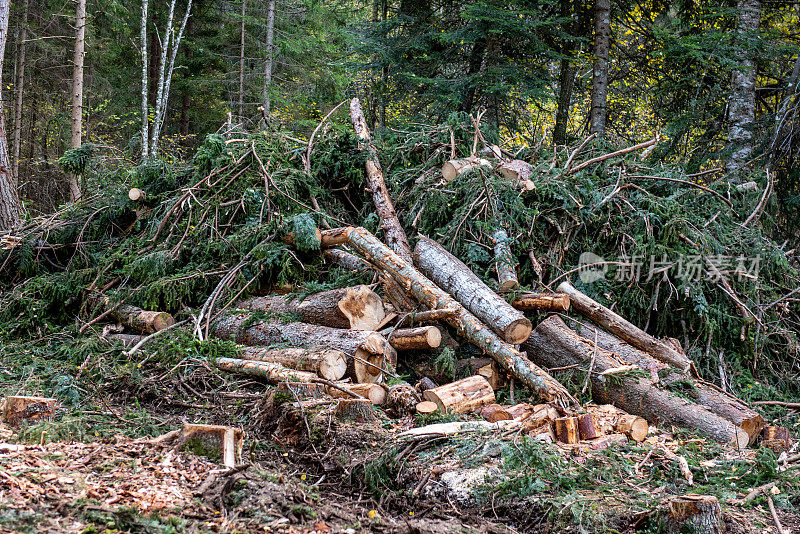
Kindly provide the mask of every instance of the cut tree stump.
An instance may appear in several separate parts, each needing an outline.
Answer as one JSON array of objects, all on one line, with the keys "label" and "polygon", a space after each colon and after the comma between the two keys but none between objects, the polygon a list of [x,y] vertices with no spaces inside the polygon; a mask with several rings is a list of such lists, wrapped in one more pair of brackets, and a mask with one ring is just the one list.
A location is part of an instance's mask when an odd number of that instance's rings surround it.
[{"label": "cut tree stump", "polygon": [[274,392],[275,395],[282,395],[291,399],[292,401],[308,399],[319,399],[328,395],[328,387],[324,384],[312,382],[300,382],[283,380],[277,383]]},{"label": "cut tree stump", "polygon": [[522,313],[515,309],[487,286],[462,262],[436,242],[421,236],[414,250],[414,260],[420,271],[442,289],[448,293],[485,324],[491,328],[507,342],[513,344],[520,344],[528,338],[532,329],[532,324]]},{"label": "cut tree stump", "polygon": [[243,329],[250,320],[250,314],[233,314],[220,318],[212,324],[211,334],[216,337],[232,340],[239,344],[254,346],[265,346],[288,343],[294,346],[325,347],[342,351],[347,355],[348,365],[346,375],[360,382],[377,382],[382,374],[382,369],[393,368],[398,360],[396,351],[381,334],[372,331],[335,328],[296,322],[284,323],[278,321],[256,322]]},{"label": "cut tree stump", "polygon": [[515,308],[520,310],[557,311],[568,311],[570,307],[570,300],[569,296],[563,293],[524,293],[516,298],[511,304]]},{"label": "cut tree stump", "polygon": [[335,416],[339,419],[347,422],[362,423],[376,423],[379,421],[372,408],[372,404],[369,399],[343,399],[339,400],[334,412]]},{"label": "cut tree stump", "polygon": [[623,434],[637,442],[641,442],[646,439],[649,429],[649,425],[646,419],[638,416],[629,414],[612,405],[588,405],[586,408],[596,419],[599,429],[602,434],[612,434],[616,433]]},{"label": "cut tree stump", "polygon": [[435,402],[429,401],[422,401],[416,405],[416,412],[420,414],[428,414],[436,412],[439,409]]},{"label": "cut tree stump", "polygon": [[52,398],[37,397],[29,396],[10,396],[3,399],[0,409],[3,421],[14,428],[24,421],[28,421],[33,422],[52,419],[57,405],[57,400]]},{"label": "cut tree stump", "polygon": [[423,399],[434,402],[442,413],[466,414],[478,411],[485,406],[495,402],[494,392],[487,380],[480,376],[476,375],[443,385],[423,392]]},{"label": "cut tree stump", "polygon": [[492,234],[492,238],[494,245],[495,266],[498,279],[498,287],[500,291],[510,291],[519,287],[519,284],[515,268],[516,263],[510,248],[509,239],[505,230],[499,229]]},{"label": "cut tree stump", "polygon": [[792,443],[791,435],[788,429],[778,426],[767,426],[763,429],[761,445],[777,452],[781,452],[787,450],[791,447]]},{"label": "cut tree stump", "polygon": [[567,444],[577,444],[580,440],[580,434],[578,418],[576,417],[563,417],[555,419],[554,424],[555,434],[558,441]]},{"label": "cut tree stump", "polygon": [[668,499],[665,503],[663,517],[669,534],[677,534],[685,532],[691,532],[697,534],[722,534],[722,509],[716,497],[701,495],[686,495]]},{"label": "cut tree stump", "polygon": [[344,377],[347,369],[347,357],[345,353],[339,350],[322,348],[314,349],[296,348],[268,349],[260,347],[245,347],[240,355],[241,359],[279,364],[286,368],[315,373],[326,380],[337,381]]},{"label": "cut tree stump", "polygon": [[492,422],[503,420],[509,420],[514,419],[506,409],[506,407],[496,404],[490,404],[481,409],[480,416],[486,420]]},{"label": "cut tree stump", "polygon": [[[381,384],[369,383],[358,383],[354,384],[340,383],[336,385],[357,394],[369,400],[374,405],[382,405],[386,403],[387,395],[387,387]],[[337,398],[353,399],[352,396],[334,388],[329,387],[327,391],[330,396]]]},{"label": "cut tree stump", "polygon": [[228,372],[242,374],[259,377],[264,379],[271,384],[276,384],[282,381],[307,382],[320,377],[314,373],[287,368],[277,363],[247,360],[232,358],[222,357],[215,360],[217,367]]},{"label": "cut tree stump", "polygon": [[531,178],[533,174],[533,167],[528,163],[522,160],[515,159],[502,164],[497,168],[497,172],[502,176],[510,181],[521,186],[527,190],[533,190],[535,187]]},{"label": "cut tree stump", "polygon": [[439,347],[442,340],[442,335],[440,330],[434,326],[424,326],[415,328],[401,329],[396,329],[391,332],[388,337],[389,343],[397,350],[427,350]]},{"label": "cut tree stump", "polygon": [[597,419],[594,414],[590,413],[578,415],[576,418],[581,440],[585,440],[598,438],[603,434],[599,427]]},{"label": "cut tree stump", "polygon": [[597,340],[598,346],[611,352],[628,363],[650,372],[653,377],[668,387],[687,386],[686,393],[692,400],[719,416],[731,422],[748,433],[751,445],[755,442],[765,424],[764,418],[735,396],[725,392],[713,385],[696,379],[678,369],[656,359],[649,354],[634,347],[614,335],[592,326],[575,323],[574,329],[582,336],[591,340]]},{"label": "cut tree stump", "polygon": [[350,104],[351,119],[357,136],[362,140],[361,149],[367,151],[366,169],[368,189],[372,196],[384,234],[386,242],[391,250],[407,261],[411,262],[411,252],[405,232],[398,218],[393,203],[386,186],[380,163],[377,157],[377,152],[371,141],[370,134],[359,99],[353,98]]},{"label": "cut tree stump", "polygon": [[386,400],[386,410],[397,417],[403,417],[407,415],[412,414],[416,411],[417,404],[422,400],[414,387],[406,383],[400,383],[390,386],[389,388]]},{"label": "cut tree stump", "polygon": [[671,344],[653,337],[609,309],[574,288],[570,283],[565,281],[558,286],[558,291],[568,295],[573,309],[615,335],[659,360],[687,372],[692,370],[693,365],[687,356],[677,351]]},{"label": "cut tree stump", "polygon": [[142,200],[146,198],[145,192],[140,189],[134,187],[129,190],[128,197],[131,201],[137,201]]},{"label": "cut tree stump", "polygon": [[240,429],[226,426],[187,423],[183,426],[177,448],[190,451],[196,454],[208,457],[213,460],[220,461],[226,468],[234,468],[237,463],[241,462],[241,458],[244,432]]},{"label": "cut tree stump", "polygon": [[474,157],[475,158],[454,159],[447,162],[442,167],[441,172],[445,183],[448,183],[457,177],[473,169],[483,166],[491,168],[491,162],[485,159]]},{"label": "cut tree stump", "polygon": [[701,406],[695,404],[676,394],[660,389],[649,379],[617,373],[605,377],[602,372],[625,367],[626,363],[610,352],[598,347],[590,340],[583,338],[567,327],[559,317],[552,316],[539,324],[523,347],[540,364],[550,368],[570,367],[577,365],[588,369],[589,365],[594,365],[591,377],[592,395],[597,403],[613,404],[630,413],[644,417],[652,424],[667,424],[698,431],[721,443],[731,443],[740,448],[746,447],[750,438],[745,431]]},{"label": "cut tree stump", "polygon": [[554,401],[564,406],[578,404],[563,386],[542,369],[533,363],[511,345],[505,343],[455,299],[417,271],[413,266],[393,252],[365,229],[350,227],[348,236],[350,246],[387,274],[391,276],[422,304],[431,309],[453,309],[455,314],[446,320],[458,333],[490,355],[501,367],[546,401]]},{"label": "cut tree stump", "polygon": [[239,308],[293,314],[302,322],[340,328],[375,330],[381,325],[386,315],[381,298],[365,285],[330,290],[309,295],[303,299],[289,299],[279,295],[255,297],[242,302],[238,305]]}]

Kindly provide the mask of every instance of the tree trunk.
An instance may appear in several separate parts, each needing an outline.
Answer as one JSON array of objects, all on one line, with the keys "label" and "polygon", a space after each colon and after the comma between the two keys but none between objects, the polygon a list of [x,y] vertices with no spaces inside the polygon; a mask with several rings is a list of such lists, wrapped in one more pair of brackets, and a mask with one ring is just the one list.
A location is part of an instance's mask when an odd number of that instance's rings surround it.
[{"label": "tree trunk", "polygon": [[590,122],[590,133],[597,133],[600,138],[605,134],[607,115],[607,104],[610,40],[610,20],[611,4],[610,0],[595,0],[594,5],[594,58],[592,80]]},{"label": "tree trunk", "polygon": [[568,282],[562,282],[557,290],[568,295],[573,309],[615,335],[621,338],[635,347],[648,353],[660,361],[670,364],[684,371],[690,371],[693,366],[692,362],[685,356],[666,343],[651,336],[614,312],[585,295],[576,289]]},{"label": "tree trunk", "polygon": [[369,265],[361,259],[351,253],[335,248],[324,250],[324,256],[327,262],[355,272],[366,272],[371,269]]},{"label": "tree trunk", "polygon": [[382,324],[386,315],[382,301],[379,296],[366,286],[362,285],[348,288],[335,289],[310,295],[302,299],[291,299],[278,295],[255,297],[239,304],[239,308],[268,311],[276,313],[288,313],[296,315],[299,321],[338,328],[348,328],[364,330],[374,330]]},{"label": "tree trunk", "polygon": [[141,118],[142,122],[141,129],[142,157],[143,161],[147,159],[149,154],[149,121],[148,98],[148,65],[147,32],[148,10],[149,0],[142,0],[140,36],[141,55],[142,61],[141,92]]},{"label": "tree trunk", "polygon": [[348,359],[348,368],[347,375],[354,378],[359,382],[376,382],[382,375],[382,369],[396,365],[397,357],[396,352],[382,335],[373,331],[340,329],[297,322],[286,323],[276,322],[256,322],[250,325],[251,316],[246,314],[238,314],[224,317],[214,322],[212,326],[211,335],[225,339],[229,339],[243,345],[260,346],[288,343],[293,346],[306,347],[326,347],[344,352]]},{"label": "tree trunk", "polygon": [[531,362],[512,346],[501,340],[456,300],[429,280],[363,228],[349,228],[348,239],[350,246],[373,264],[395,279],[410,294],[430,309],[453,309],[454,315],[446,320],[461,335],[490,355],[498,364],[546,401],[555,401],[563,405],[569,405],[577,402],[564,387],[543,370]]},{"label": "tree trunk", "polygon": [[483,64],[487,46],[487,41],[485,37],[479,37],[473,44],[468,67],[466,81],[467,85],[467,89],[465,97],[459,109],[465,113],[470,113],[475,105],[476,98],[476,88],[477,84],[475,79],[479,73]]},{"label": "tree trunk", "polygon": [[285,367],[277,363],[222,357],[215,360],[217,367],[228,372],[243,374],[260,377],[272,384],[284,381],[307,382],[319,376],[315,373],[297,370]]},{"label": "tree trunk", "polygon": [[[76,33],[74,51],[72,90],[71,131],[70,147],[74,149],[80,147],[82,143],[82,127],[84,60],[86,16],[86,0],[77,0],[77,6],[75,22]],[[70,200],[75,201],[81,199],[81,189],[76,175],[70,174],[69,178]]]},{"label": "tree trunk", "polygon": [[268,9],[266,35],[265,74],[262,90],[262,104],[264,116],[268,118],[270,114],[271,100],[270,92],[272,88],[273,63],[274,59],[274,29],[276,0],[268,0]]},{"label": "tree trunk", "polygon": [[25,0],[23,6],[23,16],[19,36],[19,42],[17,58],[17,69],[15,85],[15,91],[14,123],[12,136],[13,150],[11,158],[12,162],[12,187],[17,188],[19,180],[19,164],[21,148],[22,115],[23,107],[23,99],[25,79],[27,40],[27,31],[29,12],[29,0]]},{"label": "tree trunk", "polygon": [[554,422],[554,430],[558,441],[567,444],[577,444],[580,440],[580,435],[577,417],[568,416],[568,417],[557,418]]},{"label": "tree trunk", "polygon": [[474,157],[476,158],[469,158],[450,160],[444,164],[441,170],[442,175],[445,182],[448,183],[460,175],[468,171],[482,166],[491,167],[491,162],[485,159]]},{"label": "tree trunk", "polygon": [[497,172],[502,176],[511,181],[516,185],[520,186],[525,191],[531,191],[535,189],[535,185],[531,178],[533,174],[533,167],[528,163],[522,160],[515,159],[504,163],[497,167]]},{"label": "tree trunk", "polygon": [[515,308],[521,310],[558,311],[568,311],[570,307],[570,299],[568,295],[561,293],[524,293],[517,298],[510,304]]},{"label": "tree trunk", "polygon": [[361,399],[352,398],[339,400],[334,410],[335,416],[339,419],[347,422],[363,424],[377,424],[379,421],[373,410],[371,401],[368,399]]},{"label": "tree trunk", "polygon": [[569,121],[569,113],[571,105],[571,100],[577,68],[573,65],[571,59],[567,57],[563,57],[560,61],[559,84],[559,90],[557,110],[553,135],[553,141],[554,145],[565,145],[567,142],[567,129]]},{"label": "tree trunk", "polygon": [[730,422],[679,396],[658,388],[648,379],[632,377],[616,374],[612,378],[600,374],[604,371],[623,367],[625,362],[610,352],[598,347],[591,341],[581,337],[567,327],[559,317],[553,316],[539,324],[522,348],[542,365],[552,368],[579,365],[592,366],[591,382],[593,398],[599,403],[615,405],[629,413],[643,417],[653,424],[672,425],[698,431],[721,443],[732,443],[738,447],[746,447],[749,441],[747,433]]},{"label": "tree trunk", "polygon": [[423,394],[423,399],[436,403],[440,413],[465,414],[475,412],[490,404],[496,403],[494,392],[486,379],[478,375],[474,375],[455,382],[427,390]]},{"label": "tree trunk", "polygon": [[690,376],[655,359],[650,355],[628,344],[609,333],[589,326],[578,325],[572,327],[584,338],[596,341],[598,346],[613,353],[628,363],[650,372],[654,378],[669,387],[680,387],[685,384],[686,394],[695,402],[712,412],[746,431],[750,437],[750,444],[754,443],[765,424],[764,418],[734,396],[724,392],[710,384],[694,379]]},{"label": "tree trunk", "polygon": [[315,373],[326,380],[337,381],[344,377],[347,369],[347,358],[344,352],[334,349],[313,349],[293,348],[267,349],[260,347],[246,347],[241,354],[241,359],[279,364],[286,368]]},{"label": "tree trunk", "polygon": [[243,112],[244,100],[244,81],[245,59],[245,26],[246,4],[246,0],[242,0],[240,34],[240,49],[239,76],[238,99],[238,114],[240,118],[244,116]]},{"label": "tree trunk", "polygon": [[169,314],[164,312],[144,310],[135,306],[127,305],[122,305],[115,309],[112,315],[119,321],[133,329],[145,333],[153,333],[164,329],[175,324],[174,318]]},{"label": "tree trunk", "polygon": [[501,291],[510,291],[520,286],[515,269],[516,262],[510,248],[509,239],[505,230],[498,230],[493,233],[492,238],[494,245],[495,266],[498,278],[498,286]]},{"label": "tree trunk", "polygon": [[753,124],[755,119],[756,103],[756,67],[754,55],[755,51],[749,43],[752,38],[751,34],[757,31],[760,23],[761,7],[761,0],[739,0],[737,5],[739,13],[736,32],[738,44],[746,49],[741,54],[738,67],[733,70],[731,78],[731,95],[729,99],[729,119],[728,142],[732,150],[726,166],[735,181],[746,164],[751,159],[753,150]]},{"label": "tree trunk", "polygon": [[368,189],[371,193],[384,233],[384,239],[389,247],[397,254],[406,261],[411,261],[411,253],[406,234],[400,223],[391,198],[387,189],[380,163],[377,157],[376,151],[370,139],[370,135],[359,99],[355,98],[351,101],[350,108],[351,119],[357,135],[362,141],[361,149],[368,151],[369,156],[366,162]]},{"label": "tree trunk", "polygon": [[395,329],[389,334],[388,339],[391,345],[398,350],[427,350],[439,347],[441,343],[442,337],[441,331],[436,326],[424,326],[415,328],[403,329]]},{"label": "tree trunk", "polygon": [[421,237],[416,246],[414,255],[415,263],[424,274],[503,338],[507,343],[520,344],[528,338],[532,329],[532,324],[522,313],[515,309],[483,283],[466,265],[451,254],[435,241]]},{"label": "tree trunk", "polygon": [[7,38],[10,9],[10,0],[0,0],[0,232],[11,230],[21,222],[23,209],[14,185],[15,179],[12,173],[12,167],[8,147],[5,123],[5,114],[3,110],[2,87],[3,89],[2,75],[5,46]]}]

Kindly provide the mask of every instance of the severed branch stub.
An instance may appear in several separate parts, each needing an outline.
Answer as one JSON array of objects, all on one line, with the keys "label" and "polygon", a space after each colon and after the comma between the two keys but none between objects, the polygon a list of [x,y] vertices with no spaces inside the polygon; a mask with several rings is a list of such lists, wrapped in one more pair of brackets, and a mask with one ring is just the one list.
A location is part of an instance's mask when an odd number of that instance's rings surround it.
[{"label": "severed branch stub", "polygon": [[508,235],[505,230],[499,229],[493,233],[492,237],[494,244],[495,265],[498,278],[498,288],[503,292],[512,290],[520,287],[515,268],[515,261],[510,247]]}]

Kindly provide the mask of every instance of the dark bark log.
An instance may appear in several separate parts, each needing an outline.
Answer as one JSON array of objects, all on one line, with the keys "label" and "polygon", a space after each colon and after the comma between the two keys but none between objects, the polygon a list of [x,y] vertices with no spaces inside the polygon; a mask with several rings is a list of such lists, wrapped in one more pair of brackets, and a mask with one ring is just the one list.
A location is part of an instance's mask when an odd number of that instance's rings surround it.
[{"label": "dark bark log", "polygon": [[597,133],[601,138],[604,134],[607,116],[607,104],[610,40],[610,24],[611,4],[610,0],[595,0],[594,5],[594,58],[592,82],[590,120],[590,133]]},{"label": "dark bark log", "polygon": [[498,278],[498,286],[501,291],[509,291],[519,287],[519,284],[515,268],[516,262],[510,248],[509,239],[505,230],[498,230],[493,233],[492,237],[494,244],[495,265]]}]

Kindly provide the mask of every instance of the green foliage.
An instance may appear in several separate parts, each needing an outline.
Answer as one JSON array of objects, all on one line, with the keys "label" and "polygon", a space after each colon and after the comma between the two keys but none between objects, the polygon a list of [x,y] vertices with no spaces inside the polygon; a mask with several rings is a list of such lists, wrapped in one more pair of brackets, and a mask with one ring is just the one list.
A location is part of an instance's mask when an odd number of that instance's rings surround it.
[{"label": "green foliage", "polygon": [[454,350],[449,347],[445,347],[437,354],[433,362],[436,372],[442,374],[450,379],[455,378],[456,366],[456,359]]},{"label": "green foliage", "polygon": [[85,174],[86,169],[96,149],[94,143],[85,143],[78,147],[73,149],[67,150],[57,162],[65,172],[75,175],[81,175]]},{"label": "green foliage", "polygon": [[317,232],[318,230],[313,218],[308,213],[303,213],[297,215],[292,218],[291,222],[293,230],[295,244],[299,250],[304,252],[319,251],[321,242]]}]

